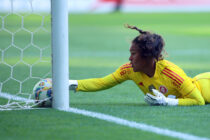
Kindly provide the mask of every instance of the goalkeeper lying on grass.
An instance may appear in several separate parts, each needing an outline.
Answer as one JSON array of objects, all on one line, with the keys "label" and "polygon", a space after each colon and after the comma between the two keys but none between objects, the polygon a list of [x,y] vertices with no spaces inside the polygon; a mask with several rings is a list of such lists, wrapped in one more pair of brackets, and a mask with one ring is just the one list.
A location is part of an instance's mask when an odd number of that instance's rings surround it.
[{"label": "goalkeeper lying on grass", "polygon": [[188,77],[183,70],[174,64],[168,61],[163,59],[162,53],[164,49],[164,41],[160,35],[151,33],[147,31],[143,31],[135,27],[127,25],[128,28],[136,30],[141,34],[132,41],[130,49],[130,63],[127,63],[118,68],[115,72],[102,78],[89,79],[81,80],[69,80],[70,88],[79,91],[85,91],[85,92],[102,90],[110,88],[127,80],[133,80],[138,87],[142,90],[145,95],[144,99],[148,104],[153,105],[167,105],[171,106],[182,105],[205,105],[205,103],[210,103],[210,72],[206,73],[200,74],[193,78]]}]

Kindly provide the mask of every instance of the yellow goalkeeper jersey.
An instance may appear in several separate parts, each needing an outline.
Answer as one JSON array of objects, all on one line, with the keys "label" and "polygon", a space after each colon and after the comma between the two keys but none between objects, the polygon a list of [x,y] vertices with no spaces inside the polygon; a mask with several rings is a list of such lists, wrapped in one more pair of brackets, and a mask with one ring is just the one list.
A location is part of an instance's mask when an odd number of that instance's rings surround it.
[{"label": "yellow goalkeeper jersey", "polygon": [[130,63],[127,63],[118,68],[115,72],[109,75],[102,78],[89,79],[83,80],[78,80],[78,86],[77,90],[80,91],[95,91],[107,89],[114,86],[127,80],[131,80],[142,90],[144,94],[148,93],[152,94],[151,89],[156,89],[163,93],[166,97],[178,98],[179,100],[179,105],[201,105],[205,104],[204,98],[202,96],[199,85],[196,80],[191,78],[187,76],[183,70],[174,64],[166,60],[161,60],[157,62],[156,61],[156,66],[155,73],[153,77],[149,77],[145,74],[142,72],[134,72],[132,67]]}]

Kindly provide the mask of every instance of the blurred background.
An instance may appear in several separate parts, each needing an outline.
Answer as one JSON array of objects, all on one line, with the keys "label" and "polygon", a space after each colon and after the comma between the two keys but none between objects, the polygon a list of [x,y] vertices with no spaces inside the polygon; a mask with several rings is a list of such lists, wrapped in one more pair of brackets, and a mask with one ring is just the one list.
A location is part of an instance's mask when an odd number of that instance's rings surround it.
[{"label": "blurred background", "polygon": [[[197,12],[210,11],[210,0],[69,0],[69,12],[72,13],[98,13],[117,12],[115,11],[124,12]],[[36,11],[42,12],[46,11],[50,11],[50,1],[48,0],[34,0],[32,1],[33,5],[33,10]],[[28,7],[32,6],[24,0],[11,0],[13,1],[14,11],[23,11],[32,10]],[[11,1],[7,0],[1,0],[0,8],[0,12],[5,11],[9,11],[7,10],[11,8]]]},{"label": "blurred background", "polygon": [[[139,33],[127,29],[123,27],[126,23],[137,26],[142,29],[151,31],[162,35],[165,41],[167,51],[169,55],[168,59],[183,68],[187,74],[192,77],[201,72],[209,71],[210,64],[209,62],[210,46],[209,48],[210,40],[210,0],[68,0],[69,12],[69,23],[70,69],[70,79],[79,79],[96,77],[100,77],[115,71],[121,65],[128,62],[130,42]],[[9,93],[20,93],[25,92],[30,93],[35,82],[40,78],[51,77],[51,5],[51,0],[0,0],[0,51],[2,64],[0,63],[1,69],[6,69],[0,72],[2,85],[2,89]],[[13,88],[8,88],[12,84],[20,88],[13,91]]]}]

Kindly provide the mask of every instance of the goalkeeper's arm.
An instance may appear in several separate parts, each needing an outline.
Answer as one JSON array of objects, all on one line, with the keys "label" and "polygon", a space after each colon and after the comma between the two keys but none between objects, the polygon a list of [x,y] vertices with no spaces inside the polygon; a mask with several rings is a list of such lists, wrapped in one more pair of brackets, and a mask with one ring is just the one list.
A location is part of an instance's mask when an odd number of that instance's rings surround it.
[{"label": "goalkeeper's arm", "polygon": [[102,78],[87,79],[81,80],[69,80],[69,88],[70,90],[81,91],[89,92],[93,91],[97,91],[107,89],[112,87],[118,84],[120,84],[116,80],[113,74],[111,74]]}]

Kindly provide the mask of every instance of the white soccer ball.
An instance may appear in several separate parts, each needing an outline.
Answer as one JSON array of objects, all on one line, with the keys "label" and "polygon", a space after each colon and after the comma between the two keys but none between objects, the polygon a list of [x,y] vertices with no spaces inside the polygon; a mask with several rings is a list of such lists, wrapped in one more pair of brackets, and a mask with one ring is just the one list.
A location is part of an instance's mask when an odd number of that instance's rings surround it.
[{"label": "white soccer ball", "polygon": [[32,99],[36,100],[36,103],[38,103],[38,106],[43,107],[51,107],[52,105],[52,80],[49,78],[44,79],[40,80],[38,83],[37,82],[33,89]]}]

